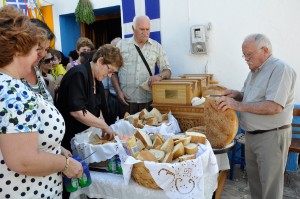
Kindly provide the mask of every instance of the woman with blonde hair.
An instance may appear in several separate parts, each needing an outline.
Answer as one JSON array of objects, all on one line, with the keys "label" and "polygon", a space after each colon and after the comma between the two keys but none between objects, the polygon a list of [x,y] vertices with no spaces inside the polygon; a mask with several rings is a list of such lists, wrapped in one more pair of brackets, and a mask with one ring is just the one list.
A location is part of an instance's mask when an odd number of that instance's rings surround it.
[{"label": "woman with blonde hair", "polygon": [[5,6],[0,9],[0,41],[1,45],[0,52],[0,153],[0,198],[62,198],[62,173],[70,178],[81,178],[83,170],[81,163],[72,158],[61,155],[61,141],[64,135],[65,126],[63,118],[53,104],[46,102],[42,96],[33,92],[26,86],[22,83],[21,78],[23,78],[31,72],[32,66],[38,57],[39,42],[46,40],[45,32],[40,28],[31,23],[28,17],[24,15],[22,11],[12,6]]}]

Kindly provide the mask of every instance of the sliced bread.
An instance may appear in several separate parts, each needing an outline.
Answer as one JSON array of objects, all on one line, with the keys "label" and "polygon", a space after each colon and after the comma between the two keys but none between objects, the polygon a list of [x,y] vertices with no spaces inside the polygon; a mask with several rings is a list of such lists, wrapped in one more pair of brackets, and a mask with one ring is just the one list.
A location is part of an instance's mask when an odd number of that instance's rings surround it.
[{"label": "sliced bread", "polygon": [[149,149],[152,148],[153,145],[149,135],[145,132],[142,130],[138,129],[135,134],[136,137],[142,141],[142,142],[145,146],[145,147]]},{"label": "sliced bread", "polygon": [[189,144],[185,146],[184,145],[184,150],[186,154],[196,154],[198,151],[198,144],[194,143],[191,143]]},{"label": "sliced bread", "polygon": [[204,134],[197,132],[186,132],[184,133],[188,136],[191,136],[191,141],[192,143],[196,143],[205,144],[206,142],[206,136]]},{"label": "sliced bread", "polygon": [[154,140],[152,148],[155,149],[160,149],[163,144],[163,142],[159,136],[156,136],[156,138]]},{"label": "sliced bread", "polygon": [[128,115],[128,120],[130,124],[131,124],[135,127],[137,127],[138,122],[139,120],[139,116],[137,115],[130,115],[129,117]]},{"label": "sliced bread", "polygon": [[174,141],[174,143],[175,145],[179,143],[180,141],[184,146],[190,144],[191,138],[191,136],[185,136],[184,138],[177,140]]},{"label": "sliced bread", "polygon": [[196,154],[188,154],[178,157],[180,163],[181,162],[186,160],[195,159],[196,158]]},{"label": "sliced bread", "polygon": [[165,151],[166,153],[170,152],[172,153],[174,146],[174,142],[171,136],[170,138],[169,138],[165,141],[160,149],[161,150]]},{"label": "sliced bread", "polygon": [[136,159],[144,161],[151,161],[158,162],[157,158],[147,149],[145,149],[141,151],[140,150],[139,154],[138,154]]},{"label": "sliced bread", "polygon": [[151,114],[147,111],[148,110],[144,108],[144,110],[143,108],[139,115],[139,119],[142,120],[146,119],[147,118],[151,117]]},{"label": "sliced bread", "polygon": [[145,150],[145,145],[143,143],[140,139],[137,139],[136,143],[139,151],[143,150],[144,148]]},{"label": "sliced bread", "polygon": [[162,116],[159,110],[155,108],[153,108],[150,112],[157,120],[158,122],[162,122]]},{"label": "sliced bread", "polygon": [[161,150],[153,149],[148,150],[151,152],[149,153],[152,153],[156,158],[159,162],[163,162],[161,161],[163,160],[165,156],[165,152]]},{"label": "sliced bread", "polygon": [[173,159],[175,159],[183,155],[184,155],[185,150],[184,152],[184,147],[182,143],[183,142],[180,142],[176,145],[175,146],[172,153],[173,153]]},{"label": "sliced bread", "polygon": [[167,152],[162,162],[163,163],[168,163],[172,162],[173,157],[173,153],[172,152],[168,152],[168,154]]}]

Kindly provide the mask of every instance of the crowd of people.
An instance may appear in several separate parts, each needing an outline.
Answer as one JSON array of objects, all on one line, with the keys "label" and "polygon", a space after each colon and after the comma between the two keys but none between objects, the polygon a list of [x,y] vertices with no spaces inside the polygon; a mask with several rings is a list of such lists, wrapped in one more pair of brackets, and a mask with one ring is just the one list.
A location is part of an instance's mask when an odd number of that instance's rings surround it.
[{"label": "crowd of people", "polygon": [[[0,198],[59,198],[68,196],[62,185],[62,176],[79,178],[83,175],[81,163],[72,158],[70,142],[74,135],[92,127],[101,128],[103,137],[112,140],[116,134],[110,126],[119,118],[123,118],[125,111],[133,115],[145,108],[150,112],[152,100],[152,89],[144,89],[141,85],[145,83],[151,88],[152,83],[171,77],[171,69],[166,53],[161,44],[149,38],[150,32],[150,19],[146,16],[135,16],[132,27],[133,37],[124,39],[117,38],[97,49],[89,38],[82,37],[77,40],[76,50],[69,52],[70,60],[67,65],[62,64],[63,56],[61,52],[50,48],[50,41],[56,37],[45,23],[37,19],[30,19],[17,8],[10,6],[5,6],[0,9],[0,86],[0,150]],[[226,90],[224,96],[219,99],[219,109],[224,110],[229,108],[240,112],[239,124],[246,132],[246,166],[252,198],[283,198],[283,177],[291,135],[291,124],[296,74],[287,64],[273,56],[271,42],[264,34],[250,34],[243,42],[242,51],[250,70],[242,91]],[[159,72],[155,74],[156,65]]]}]

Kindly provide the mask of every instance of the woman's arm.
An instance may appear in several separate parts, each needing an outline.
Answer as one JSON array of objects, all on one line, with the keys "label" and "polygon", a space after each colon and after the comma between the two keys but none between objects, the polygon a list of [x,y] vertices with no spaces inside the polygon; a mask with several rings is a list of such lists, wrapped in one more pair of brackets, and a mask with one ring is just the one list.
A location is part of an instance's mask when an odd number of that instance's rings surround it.
[{"label": "woman's arm", "polygon": [[54,173],[59,172],[63,170],[65,175],[69,177],[81,177],[83,171],[81,163],[77,161],[70,157],[69,162],[68,168],[64,170],[64,169],[67,163],[65,156],[58,154],[53,154],[41,151],[40,152],[38,148],[38,144],[39,134],[36,132],[31,132],[27,133],[22,133],[0,134],[0,148],[5,162],[7,166],[12,170],[20,174],[32,176],[45,176]]},{"label": "woman's arm", "polygon": [[74,117],[75,119],[84,124],[88,126],[95,127],[101,129],[104,134],[103,135],[104,137],[106,133],[107,134],[109,135],[109,140],[112,140],[115,133],[113,131],[102,118],[98,118],[92,114],[87,110],[86,111],[84,114],[82,110],[79,111],[71,112],[70,111],[70,115]]}]

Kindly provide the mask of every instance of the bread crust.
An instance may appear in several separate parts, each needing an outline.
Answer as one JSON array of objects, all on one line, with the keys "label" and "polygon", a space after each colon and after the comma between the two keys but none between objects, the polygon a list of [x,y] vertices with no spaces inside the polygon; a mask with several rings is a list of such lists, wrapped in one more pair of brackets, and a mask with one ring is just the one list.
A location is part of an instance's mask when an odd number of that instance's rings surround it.
[{"label": "bread crust", "polygon": [[206,136],[207,138],[210,142],[213,148],[220,148],[224,147],[230,143],[234,138],[236,135],[238,128],[238,119],[234,110],[230,109],[228,109],[224,111],[218,109],[218,105],[216,101],[218,99],[209,97],[206,101],[204,105],[204,112],[205,118],[204,116],[206,127]]}]

